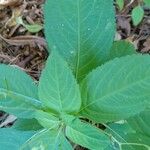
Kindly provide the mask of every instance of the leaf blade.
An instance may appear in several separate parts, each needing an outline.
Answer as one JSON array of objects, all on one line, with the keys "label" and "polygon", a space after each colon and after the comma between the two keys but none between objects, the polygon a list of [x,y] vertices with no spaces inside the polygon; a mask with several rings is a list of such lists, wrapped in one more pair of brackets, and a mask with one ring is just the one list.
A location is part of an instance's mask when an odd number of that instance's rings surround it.
[{"label": "leaf blade", "polygon": [[138,115],[132,117],[127,120],[127,121],[129,124],[135,131],[148,136],[150,137],[150,130],[149,126],[150,126],[149,118],[150,114],[150,110],[147,109],[145,110],[139,114],[136,114]]},{"label": "leaf blade", "polygon": [[28,132],[18,131],[14,129],[8,129],[2,128],[4,129],[0,129],[0,136],[1,140],[0,141],[1,149],[6,150],[11,150],[9,149],[18,150],[23,143],[35,133],[36,132]]},{"label": "leaf blade", "polygon": [[39,110],[35,112],[35,117],[41,125],[45,128],[50,128],[56,126],[54,127],[58,127],[60,125],[60,121],[59,118],[58,118],[51,114],[40,110]]},{"label": "leaf blade", "polygon": [[119,58],[125,56],[135,54],[137,53],[135,48],[134,48],[133,44],[130,43],[130,42],[123,40],[119,40],[121,41],[115,41],[112,46],[110,50],[110,52],[108,56],[107,61],[111,60],[117,57]]},{"label": "leaf blade", "polygon": [[126,150],[126,149],[133,150],[148,150],[150,147],[149,143],[150,137],[147,136],[143,134],[136,132],[136,130],[130,126],[131,125],[126,122],[120,124],[119,123],[115,123],[109,124],[109,125],[106,130],[108,133],[112,133],[110,134],[117,140],[114,142],[118,142],[115,144],[112,145],[117,145],[121,148],[119,149]]},{"label": "leaf blade", "polygon": [[134,26],[137,26],[142,20],[144,16],[144,11],[140,5],[138,6],[136,6],[132,11],[131,17],[132,17],[133,22]]},{"label": "leaf blade", "polygon": [[150,0],[144,0],[145,5],[148,7],[150,7]]},{"label": "leaf blade", "polygon": [[53,110],[56,114],[58,113],[60,114],[64,112],[69,113],[76,113],[79,111],[81,103],[81,99],[80,94],[79,87],[72,73],[67,64],[57,53],[53,51],[47,62],[45,69],[42,74],[39,84],[39,97],[42,102],[49,108]]},{"label": "leaf blade", "polygon": [[98,150],[106,148],[110,143],[109,138],[109,137],[104,134],[104,132],[103,132],[99,129],[98,129],[95,127],[87,123],[82,122],[78,119],[76,119],[71,122],[73,123],[68,124],[68,126],[66,128],[66,135],[69,139],[75,143],[80,145],[89,149],[93,149]]},{"label": "leaf blade", "polygon": [[34,111],[38,108],[41,107],[41,103],[38,99],[37,91],[37,87],[34,82],[29,76],[19,69],[15,67],[13,67],[6,65],[0,65],[0,73],[1,71],[0,78],[0,109],[7,112],[11,113],[19,117],[28,118],[33,118]]},{"label": "leaf blade", "polygon": [[16,129],[14,130],[27,131],[36,131],[42,129],[42,127],[38,122],[36,119],[27,119],[17,118],[17,122],[16,120],[15,122],[11,128]]},{"label": "leaf blade", "polygon": [[[108,0],[102,1],[104,0],[84,0],[82,1],[78,0],[72,1],[65,0],[61,2],[57,0],[55,1],[46,1],[45,8],[45,33],[50,49],[59,51],[59,52],[65,59],[68,63],[70,67],[73,71],[76,77],[79,81],[82,80],[89,71],[94,68],[101,64],[107,53],[109,53],[109,48],[111,47],[115,32],[115,18],[113,5],[113,1]],[[54,16],[57,12],[57,17]]]},{"label": "leaf blade", "polygon": [[[147,55],[144,56],[140,55],[132,55],[115,59],[98,68],[88,75],[86,79],[82,82],[81,87],[82,98],[83,104],[82,102],[81,112],[84,116],[97,122],[106,122],[115,121],[129,117],[134,115],[145,109],[147,104],[147,100],[150,96],[148,90],[150,85],[146,83],[149,82],[149,78],[150,70],[147,69],[150,63],[149,56]],[[137,62],[140,64],[137,66]],[[109,77],[111,72],[111,78]]]},{"label": "leaf blade", "polygon": [[67,147],[67,150],[73,150],[71,145],[65,137],[61,131],[60,132],[54,129],[45,129],[43,130],[42,130],[30,138],[30,140],[29,140],[25,143],[24,143],[20,149],[21,150],[37,149],[41,148],[39,149],[55,150],[57,149],[66,150]]},{"label": "leaf blade", "polygon": [[116,2],[118,6],[120,11],[123,9],[124,5],[124,0],[116,0]]}]

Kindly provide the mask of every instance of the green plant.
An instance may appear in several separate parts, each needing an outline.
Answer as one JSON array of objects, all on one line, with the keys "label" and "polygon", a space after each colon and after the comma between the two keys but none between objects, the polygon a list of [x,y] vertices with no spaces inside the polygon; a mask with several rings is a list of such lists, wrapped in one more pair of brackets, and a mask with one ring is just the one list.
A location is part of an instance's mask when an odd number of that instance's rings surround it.
[{"label": "green plant", "polygon": [[142,20],[144,16],[144,11],[142,7],[140,6],[142,5],[139,5],[135,7],[132,11],[131,18],[132,16],[133,23],[136,27]]},{"label": "green plant", "polygon": [[[67,0],[59,1],[47,0],[45,7],[45,33],[49,47],[52,49],[41,76],[38,85],[26,74],[16,67],[12,67],[7,65],[0,65],[0,109],[9,113],[16,115],[18,119],[14,126],[8,129],[0,129],[0,135],[1,139],[0,144],[2,150],[31,150],[63,150],[67,150],[74,149],[77,144],[92,150],[102,150],[129,149],[133,150],[149,149],[149,143],[145,141],[145,137],[150,140],[149,135],[145,134],[146,128],[142,132],[138,127],[134,128],[134,124],[138,121],[136,115],[142,114],[141,116],[148,127],[148,117],[145,117],[145,111],[149,110],[149,104],[150,71],[149,67],[150,63],[150,58],[148,54],[144,56],[136,53],[134,48],[130,43],[123,41],[113,42],[115,31],[115,17],[113,5],[113,1],[107,0],[75,0]],[[141,135],[140,140],[133,141],[137,136]],[[132,137],[128,138],[131,132],[135,134]],[[101,129],[96,127],[97,123],[101,125]],[[123,121],[118,125],[117,121]],[[70,144],[71,141],[76,144]]]},{"label": "green plant", "polygon": [[[139,0],[139,2],[138,6],[135,6],[132,11],[131,13],[131,17],[133,22],[133,25],[136,26],[140,24],[143,19],[144,15],[144,12],[143,7],[150,7],[150,0]],[[124,7],[124,0],[116,0],[116,4],[117,4],[120,11],[122,11]],[[132,2],[134,2],[133,0]]]},{"label": "green plant", "polygon": [[116,4],[117,4],[120,11],[124,8],[124,0],[116,0]]},{"label": "green plant", "polygon": [[20,25],[24,26],[28,31],[32,33],[36,33],[43,29],[43,27],[42,26],[38,24],[34,24],[30,25],[23,22],[22,17],[18,17],[16,20],[16,22]]}]

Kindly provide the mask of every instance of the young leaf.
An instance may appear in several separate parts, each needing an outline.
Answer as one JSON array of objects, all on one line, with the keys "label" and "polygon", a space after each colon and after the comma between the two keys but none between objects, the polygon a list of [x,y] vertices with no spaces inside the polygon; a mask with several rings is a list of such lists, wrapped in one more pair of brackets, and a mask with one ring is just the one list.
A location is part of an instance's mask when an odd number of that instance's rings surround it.
[{"label": "young leaf", "polygon": [[123,9],[124,5],[124,0],[116,0],[117,5],[119,6],[119,10],[121,11]]},{"label": "young leaf", "polygon": [[53,51],[49,58],[48,58],[46,66],[43,72],[42,73],[39,84],[39,97],[40,99],[46,107],[48,107],[55,112],[60,113],[64,112],[71,113],[76,113],[79,111],[81,103],[81,99],[80,94],[79,87],[73,75],[66,62],[54,51]]},{"label": "young leaf", "polygon": [[[108,53],[113,41],[114,36],[115,32],[115,17],[113,5],[113,0],[68,0],[62,0],[64,1],[56,0],[47,0],[45,6],[45,28],[45,33],[50,49],[59,51],[61,55],[65,58],[69,65],[72,69],[77,79],[80,80],[84,78],[89,71],[98,66],[102,63]],[[57,13],[57,18],[56,16]]]},{"label": "young leaf", "polygon": [[27,25],[29,24],[23,24],[23,25],[28,31],[32,33],[36,33],[43,29],[43,27],[41,25],[37,24]]},{"label": "young leaf", "polygon": [[127,150],[149,150],[150,147],[148,146],[150,145],[149,142],[150,138],[147,136],[146,136],[143,134],[136,133],[136,131],[132,129],[128,123],[119,124],[115,123],[111,123],[113,124],[110,124],[108,128],[105,130],[109,133],[114,137],[111,139],[116,139],[112,141],[117,147],[117,144],[120,148],[118,149]]},{"label": "young leaf", "polygon": [[27,150],[31,149],[36,150],[36,149],[45,150],[73,150],[71,145],[68,141],[64,136],[62,132],[60,130],[60,132],[55,130],[45,129],[43,130],[42,130],[33,136],[21,146],[20,150]]},{"label": "young leaf", "polygon": [[142,134],[136,133],[130,133],[132,134],[128,133],[130,134],[125,135],[125,137],[124,137],[128,143],[123,143],[121,144],[122,150],[126,150],[128,149],[130,150],[129,147],[133,147],[132,148],[131,150],[150,150],[150,145],[149,140],[150,142],[150,137],[147,136]]},{"label": "young leaf", "polygon": [[42,129],[43,128],[38,122],[36,119],[27,119],[17,118],[17,121],[13,124],[12,128],[17,130],[26,131],[30,131],[28,130],[32,131],[30,130],[35,131]]},{"label": "young leaf", "polygon": [[128,119],[128,122],[133,129],[137,131],[135,132],[137,132],[141,133],[150,137],[150,110],[146,109],[146,110],[135,116]]},{"label": "young leaf", "polygon": [[16,20],[18,24],[20,24],[24,26],[28,31],[32,33],[36,33],[43,29],[44,28],[40,25],[38,24],[34,24],[28,25],[30,24],[25,24],[22,19],[22,17],[18,17]]},{"label": "young leaf", "polygon": [[132,16],[131,14],[134,26],[137,26],[142,20],[144,16],[144,11],[140,5],[136,7],[132,10]]},{"label": "young leaf", "polygon": [[46,128],[50,128],[54,126],[58,127],[60,124],[59,118],[56,117],[49,113],[39,110],[38,109],[35,113],[35,117],[42,126]]},{"label": "young leaf", "polygon": [[2,128],[4,129],[0,129],[0,149],[3,150],[19,150],[21,145],[35,133],[36,132],[27,131],[29,132],[19,131],[18,131],[14,129],[10,129],[6,128],[8,129]]},{"label": "young leaf", "polygon": [[79,120],[80,119],[76,119],[74,120],[73,120],[71,124],[69,124],[66,128],[66,135],[69,139],[75,143],[80,145],[89,149],[100,150],[102,150],[107,147],[110,143],[109,137],[108,136],[104,134],[104,132],[97,128],[87,123],[84,123]]},{"label": "young leaf", "polygon": [[136,54],[136,50],[133,45],[133,44],[130,43],[126,41],[122,40],[114,42],[112,47],[111,47],[109,55],[106,57],[108,58],[107,61],[111,60],[117,57],[121,57],[129,55]]},{"label": "young leaf", "polygon": [[11,67],[7,65],[0,65],[0,108],[2,110],[13,114],[19,117],[28,118],[32,118],[35,110],[37,109],[35,108],[41,108],[42,106],[41,102],[38,99],[37,91],[37,87],[34,82],[29,76],[19,69],[15,67]]},{"label": "young leaf", "polygon": [[115,59],[98,68],[89,74],[86,78],[81,84],[82,102],[83,100],[81,111],[82,115],[88,118],[97,122],[107,122],[120,120],[129,117],[138,113],[142,111],[146,108],[147,101],[149,100],[150,96],[149,87],[150,89],[150,68],[149,70],[150,62],[150,55],[141,56],[143,55],[132,55]]},{"label": "young leaf", "polygon": [[148,7],[150,7],[150,0],[144,0],[145,5]]}]

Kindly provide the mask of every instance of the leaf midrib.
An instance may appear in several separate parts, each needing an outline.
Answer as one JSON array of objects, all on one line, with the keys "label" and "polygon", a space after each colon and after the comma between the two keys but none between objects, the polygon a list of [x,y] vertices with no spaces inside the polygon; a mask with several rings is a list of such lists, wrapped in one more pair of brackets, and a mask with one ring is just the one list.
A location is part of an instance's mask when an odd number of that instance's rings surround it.
[{"label": "leaf midrib", "polygon": [[77,29],[77,35],[78,33],[77,38],[77,57],[76,70],[75,69],[76,73],[75,75],[77,79],[78,78],[78,74],[80,59],[79,59],[81,47],[80,43],[81,45],[80,41],[81,43],[80,39],[81,41],[81,37],[80,32],[81,34],[80,26],[81,28],[80,23],[80,0],[77,0],[77,15],[78,13],[77,20],[78,24]]},{"label": "leaf midrib", "polygon": [[63,107],[61,95],[59,81],[58,72],[56,68],[57,64],[56,63],[56,59],[55,61],[55,67],[54,65],[55,71],[56,79],[57,93],[58,94],[57,97],[58,95],[59,105],[60,111],[63,111]]}]

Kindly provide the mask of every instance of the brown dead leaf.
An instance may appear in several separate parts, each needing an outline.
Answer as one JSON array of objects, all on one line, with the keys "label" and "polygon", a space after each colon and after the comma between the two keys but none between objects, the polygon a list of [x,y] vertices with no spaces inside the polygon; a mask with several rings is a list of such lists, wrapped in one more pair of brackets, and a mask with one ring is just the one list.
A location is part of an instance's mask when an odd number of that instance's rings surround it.
[{"label": "brown dead leaf", "polygon": [[150,51],[150,38],[149,38],[144,42],[143,46],[145,47],[142,49],[142,52],[146,52]]},{"label": "brown dead leaf", "polygon": [[7,39],[0,35],[0,38],[6,42],[11,45],[21,46],[26,45],[30,45],[34,47],[34,46],[38,44],[42,46],[46,47],[46,42],[44,38],[36,36],[24,35],[26,36],[18,36],[8,39]]},{"label": "brown dead leaf", "polygon": [[15,6],[20,5],[20,3],[24,0],[0,0],[0,6]]},{"label": "brown dead leaf", "polygon": [[118,16],[117,19],[119,31],[120,29],[123,30],[125,35],[129,36],[131,31],[131,26],[129,20],[130,19],[128,19],[123,16]]},{"label": "brown dead leaf", "polygon": [[9,124],[14,122],[17,118],[13,115],[9,115],[4,122],[0,124],[0,128],[1,128],[8,125]]},{"label": "brown dead leaf", "polygon": [[11,27],[17,25],[17,22],[16,21],[18,17],[22,15],[23,10],[22,7],[17,7],[13,9],[12,10],[12,16],[11,17],[7,22],[5,26],[7,25],[7,26]]}]

